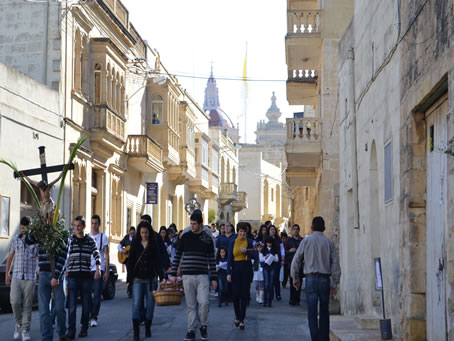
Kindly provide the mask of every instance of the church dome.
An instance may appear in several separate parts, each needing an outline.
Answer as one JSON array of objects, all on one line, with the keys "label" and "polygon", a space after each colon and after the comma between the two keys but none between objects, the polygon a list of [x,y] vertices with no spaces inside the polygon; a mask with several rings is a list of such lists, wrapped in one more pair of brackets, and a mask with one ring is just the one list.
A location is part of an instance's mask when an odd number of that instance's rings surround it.
[{"label": "church dome", "polygon": [[215,109],[211,109],[209,112],[210,119],[209,122],[209,127],[214,127],[235,128],[231,120],[223,110],[219,108]]},{"label": "church dome", "polygon": [[276,99],[275,92],[273,92],[272,95],[271,99],[272,103],[266,114],[266,115],[270,121],[278,121],[281,115],[280,109],[277,107],[276,103]]}]

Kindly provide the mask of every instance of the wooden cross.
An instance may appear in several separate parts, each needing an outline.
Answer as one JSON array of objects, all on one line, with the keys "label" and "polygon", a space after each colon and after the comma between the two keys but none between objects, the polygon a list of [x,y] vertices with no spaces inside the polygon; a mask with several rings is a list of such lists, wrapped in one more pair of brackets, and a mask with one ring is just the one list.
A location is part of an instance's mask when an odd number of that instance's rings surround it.
[{"label": "wooden cross", "polygon": [[[58,172],[63,170],[66,165],[65,164],[61,165],[47,167],[46,162],[45,150],[45,146],[41,146],[37,149],[39,149],[40,164],[41,164],[40,168],[36,168],[27,170],[19,171],[19,175],[14,171],[14,178],[18,178],[20,174],[26,176],[41,175],[41,180],[47,187],[48,183],[48,174]],[[74,164],[71,164],[69,167],[70,171],[74,169]]]}]

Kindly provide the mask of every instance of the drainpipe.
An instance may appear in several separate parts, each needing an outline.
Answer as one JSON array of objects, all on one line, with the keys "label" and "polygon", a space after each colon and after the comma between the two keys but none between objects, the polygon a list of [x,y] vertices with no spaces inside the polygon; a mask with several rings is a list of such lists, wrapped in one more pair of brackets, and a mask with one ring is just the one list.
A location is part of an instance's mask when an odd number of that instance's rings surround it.
[{"label": "drainpipe", "polygon": [[49,2],[47,2],[45,14],[45,19],[46,31],[44,37],[44,45],[43,64],[43,83],[48,86],[50,87],[49,83],[48,85],[47,83],[48,79],[47,75],[48,65],[48,57],[49,37],[49,26],[50,6]]},{"label": "drainpipe", "polygon": [[349,109],[351,117],[351,123],[352,159],[352,186],[354,210],[353,219],[353,228],[358,229],[360,228],[359,219],[359,211],[358,188],[358,177],[357,168],[358,164],[357,157],[357,137],[356,118],[355,95],[355,83],[354,60],[354,50],[352,46],[348,53],[347,59],[348,67],[349,89]]}]

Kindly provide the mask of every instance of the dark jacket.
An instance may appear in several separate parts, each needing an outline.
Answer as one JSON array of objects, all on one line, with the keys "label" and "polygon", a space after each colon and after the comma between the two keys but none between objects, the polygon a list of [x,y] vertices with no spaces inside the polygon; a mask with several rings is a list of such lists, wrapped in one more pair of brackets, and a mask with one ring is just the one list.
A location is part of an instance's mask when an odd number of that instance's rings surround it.
[{"label": "dark jacket", "polygon": [[160,255],[157,244],[151,238],[145,250],[139,239],[133,241],[128,259],[129,270],[127,275],[128,277],[127,282],[132,284],[134,278],[147,279],[152,279],[156,277],[163,279],[164,275],[161,265]]},{"label": "dark jacket", "polygon": [[[235,238],[231,240],[228,249],[228,255],[227,274],[231,276],[233,265],[234,267],[234,258],[233,251],[236,238],[239,236],[235,235]],[[251,239],[247,238],[247,250],[248,250],[246,254],[248,256],[248,260],[247,261],[251,264],[250,268],[251,274],[253,277],[253,273],[251,260],[254,256],[254,252],[253,243]]]}]

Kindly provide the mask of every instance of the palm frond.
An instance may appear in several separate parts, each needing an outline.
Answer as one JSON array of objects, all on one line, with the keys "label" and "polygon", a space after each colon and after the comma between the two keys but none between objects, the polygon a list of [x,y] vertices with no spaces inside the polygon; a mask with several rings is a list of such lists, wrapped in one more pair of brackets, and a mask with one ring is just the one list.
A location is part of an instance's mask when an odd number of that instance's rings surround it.
[{"label": "palm frond", "polygon": [[0,163],[2,163],[6,165],[12,169],[18,176],[23,183],[24,183],[28,190],[31,194],[34,201],[38,209],[40,209],[40,204],[39,199],[36,193],[33,188],[30,184],[25,178],[25,177],[21,175],[15,164],[11,162],[4,159],[0,159]]},{"label": "palm frond", "polygon": [[61,199],[63,191],[65,180],[65,178],[71,164],[76,156],[78,150],[82,144],[86,141],[88,137],[86,135],[82,135],[77,142],[73,147],[70,154],[69,159],[63,171],[63,174],[61,179],[58,197],[54,211],[54,215],[52,223],[53,223],[52,226],[56,226],[57,220],[58,222],[59,208]]}]

